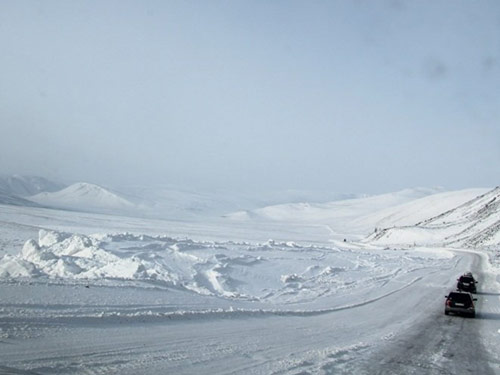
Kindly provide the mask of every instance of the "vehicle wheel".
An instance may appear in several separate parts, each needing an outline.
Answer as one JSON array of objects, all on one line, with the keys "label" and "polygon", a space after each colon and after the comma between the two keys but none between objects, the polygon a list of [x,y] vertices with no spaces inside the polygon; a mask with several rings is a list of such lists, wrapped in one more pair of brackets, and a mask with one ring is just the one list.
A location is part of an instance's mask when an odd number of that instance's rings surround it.
[{"label": "vehicle wheel", "polygon": [[449,312],[447,311],[445,311],[445,315],[449,315]]}]

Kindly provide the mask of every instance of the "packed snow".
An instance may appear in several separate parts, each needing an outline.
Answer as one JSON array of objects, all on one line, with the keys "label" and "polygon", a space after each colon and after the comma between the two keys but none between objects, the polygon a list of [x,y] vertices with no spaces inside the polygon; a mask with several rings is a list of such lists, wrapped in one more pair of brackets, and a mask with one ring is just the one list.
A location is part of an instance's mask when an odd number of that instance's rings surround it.
[{"label": "packed snow", "polygon": [[[409,369],[415,373],[439,373],[450,368],[455,373],[499,373],[500,337],[493,328],[500,317],[500,265],[497,190],[477,189],[449,192],[417,190],[322,204],[292,204],[248,212],[243,219],[238,213],[189,221],[161,220],[24,206],[0,205],[0,364],[0,373],[112,373],[127,374],[186,373],[321,374],[342,373],[401,373]],[[479,278],[478,320],[443,316],[443,296],[453,288],[457,275],[471,269]],[[474,347],[476,360],[455,365],[449,358],[463,343],[460,331],[466,332]],[[116,197],[89,189],[113,205]],[[414,344],[416,354],[402,349]],[[373,229],[385,223],[391,228]],[[359,223],[347,231],[348,223]]]}]

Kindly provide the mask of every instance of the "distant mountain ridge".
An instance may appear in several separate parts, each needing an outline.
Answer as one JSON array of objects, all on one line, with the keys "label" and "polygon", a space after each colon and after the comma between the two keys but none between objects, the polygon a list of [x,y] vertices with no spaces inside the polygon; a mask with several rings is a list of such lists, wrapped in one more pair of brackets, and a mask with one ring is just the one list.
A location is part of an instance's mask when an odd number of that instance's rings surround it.
[{"label": "distant mountain ridge", "polygon": [[0,175],[0,190],[5,194],[21,197],[28,197],[43,192],[54,192],[63,189],[65,185],[38,176],[34,176],[12,175],[13,176]]},{"label": "distant mountain ridge", "polygon": [[36,203],[23,198],[5,191],[1,187],[0,190],[0,204],[10,205],[17,206],[38,207],[40,206]]},{"label": "distant mountain ridge", "polygon": [[320,202],[359,198],[367,195],[338,193],[326,190],[294,190],[270,191],[257,193],[233,192],[222,189],[211,191],[201,191],[166,185],[154,186],[125,186],[120,188],[120,192],[91,183],[83,182],[68,186],[37,176],[24,176],[18,175],[10,176],[0,175],[0,204],[9,204],[23,206],[39,206],[77,211],[91,212],[164,219],[188,219],[203,216],[217,217],[232,212],[243,209],[254,209],[272,204],[304,202]]},{"label": "distant mountain ridge", "polygon": [[30,176],[14,175],[10,176],[4,175],[0,175],[0,204],[33,207],[41,207],[38,203],[31,201],[28,197],[34,194],[47,191],[57,191],[65,186],[61,184],[38,176]]}]

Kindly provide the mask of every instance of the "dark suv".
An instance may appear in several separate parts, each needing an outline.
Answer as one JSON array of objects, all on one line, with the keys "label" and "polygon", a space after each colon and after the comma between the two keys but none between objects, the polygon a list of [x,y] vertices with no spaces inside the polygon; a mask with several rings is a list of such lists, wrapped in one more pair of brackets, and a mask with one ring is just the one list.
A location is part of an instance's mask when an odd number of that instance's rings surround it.
[{"label": "dark suv", "polygon": [[460,278],[456,280],[458,281],[457,285],[457,289],[460,290],[473,293],[476,293],[476,286],[477,280],[476,282],[473,276],[470,272],[460,276]]},{"label": "dark suv", "polygon": [[445,296],[446,300],[445,305],[445,314],[448,315],[449,313],[462,314],[474,318],[475,316],[475,308],[474,303],[477,299],[473,298],[472,294],[468,292],[456,291],[458,292],[450,292],[448,296]]}]

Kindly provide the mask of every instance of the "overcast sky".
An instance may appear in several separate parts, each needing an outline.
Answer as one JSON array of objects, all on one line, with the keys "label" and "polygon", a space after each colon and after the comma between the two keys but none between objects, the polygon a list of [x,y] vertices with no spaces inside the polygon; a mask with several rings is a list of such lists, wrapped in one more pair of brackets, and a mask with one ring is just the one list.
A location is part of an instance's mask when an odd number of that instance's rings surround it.
[{"label": "overcast sky", "polygon": [[65,182],[86,181],[117,188],[121,185],[163,183],[198,189],[216,188],[245,189],[326,189],[339,192],[378,193],[419,186],[458,189],[470,187],[493,187],[500,182],[500,2],[496,0],[404,1],[389,0],[301,1],[122,1],[14,1],[0,0],[0,173],[40,175]]}]

